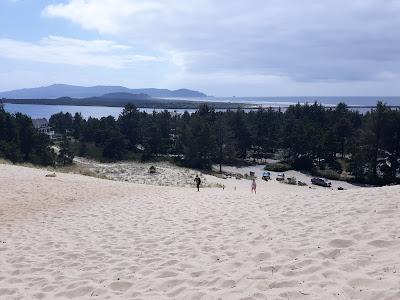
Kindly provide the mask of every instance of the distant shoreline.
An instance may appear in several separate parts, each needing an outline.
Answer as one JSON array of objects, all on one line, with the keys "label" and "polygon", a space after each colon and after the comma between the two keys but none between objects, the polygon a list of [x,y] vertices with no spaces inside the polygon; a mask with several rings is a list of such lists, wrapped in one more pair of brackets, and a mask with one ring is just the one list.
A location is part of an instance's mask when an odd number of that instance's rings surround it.
[{"label": "distant shoreline", "polygon": [[[246,109],[264,109],[273,108],[277,109],[281,108],[285,109],[294,104],[283,104],[279,105],[246,103],[240,102],[219,102],[199,101],[181,100],[159,99],[148,99],[140,100],[136,99],[128,100],[120,100],[96,101],[96,98],[82,99],[62,98],[60,99],[1,99],[0,101],[5,104],[36,105],[46,105],[50,106],[54,105],[65,106],[110,107],[119,107],[123,108],[126,104],[130,103],[135,105],[139,108],[170,109],[197,109],[202,105],[206,104],[211,106],[216,109],[239,109],[237,108]],[[374,109],[377,105],[346,105],[351,109]],[[400,105],[388,105],[387,107],[391,109],[400,109]],[[337,105],[325,104],[321,103],[322,106],[327,108],[332,107],[333,109]],[[304,103],[300,103],[301,105],[305,105]]]},{"label": "distant shoreline", "polygon": [[239,103],[233,102],[215,102],[201,101],[177,100],[155,99],[140,99],[118,100],[120,99],[112,100],[103,100],[99,101],[98,98],[77,99],[69,98],[61,98],[57,99],[1,99],[2,103],[7,104],[36,105],[47,105],[76,106],[83,106],[114,107],[123,107],[128,104],[133,104],[139,108],[169,109],[197,109],[202,105],[207,104],[216,109],[235,109],[239,108],[248,109],[253,108],[254,104]]}]

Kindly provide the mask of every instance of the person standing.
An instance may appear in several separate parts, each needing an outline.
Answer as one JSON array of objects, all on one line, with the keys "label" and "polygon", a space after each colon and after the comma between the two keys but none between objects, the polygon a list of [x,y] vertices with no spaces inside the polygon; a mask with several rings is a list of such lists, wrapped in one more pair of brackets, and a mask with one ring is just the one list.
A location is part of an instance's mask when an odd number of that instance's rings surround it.
[{"label": "person standing", "polygon": [[197,190],[198,192],[200,187],[201,181],[201,180],[197,174],[194,180],[196,184],[197,188]]},{"label": "person standing", "polygon": [[253,190],[256,195],[256,186],[257,188],[255,179],[252,180],[251,189],[251,193],[253,193]]}]

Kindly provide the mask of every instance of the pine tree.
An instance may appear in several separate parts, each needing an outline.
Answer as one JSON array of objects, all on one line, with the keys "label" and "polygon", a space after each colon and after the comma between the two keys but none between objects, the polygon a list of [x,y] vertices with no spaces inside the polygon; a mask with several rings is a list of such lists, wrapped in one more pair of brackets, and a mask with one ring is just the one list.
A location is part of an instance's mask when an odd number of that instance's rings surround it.
[{"label": "pine tree", "polygon": [[73,164],[74,154],[70,149],[70,147],[68,139],[66,135],[64,135],[60,145],[59,153],[57,159],[60,164],[64,166],[69,165]]}]

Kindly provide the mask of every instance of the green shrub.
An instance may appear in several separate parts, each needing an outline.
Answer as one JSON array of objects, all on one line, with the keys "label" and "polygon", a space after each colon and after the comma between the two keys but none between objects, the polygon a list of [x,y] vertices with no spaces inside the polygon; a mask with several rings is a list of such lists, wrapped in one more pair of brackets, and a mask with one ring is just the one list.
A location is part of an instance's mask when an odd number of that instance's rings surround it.
[{"label": "green shrub", "polygon": [[100,161],[103,161],[104,159],[102,155],[103,148],[97,146],[93,143],[73,142],[71,142],[70,146],[73,152],[78,153],[79,156],[83,157]]},{"label": "green shrub", "polygon": [[291,165],[286,163],[280,162],[276,163],[267,163],[264,169],[268,171],[277,172],[284,172],[288,171],[292,169]]},{"label": "green shrub", "polygon": [[324,170],[314,168],[311,173],[312,173],[313,176],[322,177],[331,180],[342,180],[341,175],[336,172],[336,171],[328,169]]}]

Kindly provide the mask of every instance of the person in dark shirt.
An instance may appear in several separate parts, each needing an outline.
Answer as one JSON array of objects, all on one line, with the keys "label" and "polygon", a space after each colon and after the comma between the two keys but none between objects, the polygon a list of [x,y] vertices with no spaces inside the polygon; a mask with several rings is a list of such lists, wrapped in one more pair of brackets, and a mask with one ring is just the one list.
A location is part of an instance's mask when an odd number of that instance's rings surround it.
[{"label": "person in dark shirt", "polygon": [[194,180],[195,184],[196,183],[197,190],[198,192],[200,187],[201,181],[201,180],[197,174]]}]

